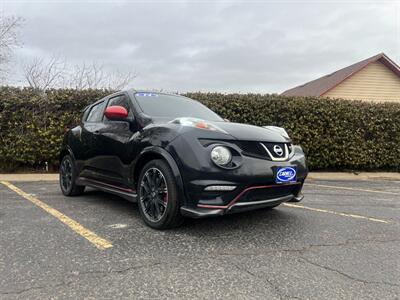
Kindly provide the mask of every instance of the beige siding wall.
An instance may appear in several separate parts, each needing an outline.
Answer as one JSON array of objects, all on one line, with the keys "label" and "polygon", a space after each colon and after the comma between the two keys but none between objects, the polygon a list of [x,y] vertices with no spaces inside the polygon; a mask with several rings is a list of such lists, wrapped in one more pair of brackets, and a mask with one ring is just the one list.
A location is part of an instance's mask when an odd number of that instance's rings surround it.
[{"label": "beige siding wall", "polygon": [[325,97],[351,99],[396,102],[400,103],[400,78],[380,62],[375,62],[361,70],[331,90],[327,93],[323,95]]}]

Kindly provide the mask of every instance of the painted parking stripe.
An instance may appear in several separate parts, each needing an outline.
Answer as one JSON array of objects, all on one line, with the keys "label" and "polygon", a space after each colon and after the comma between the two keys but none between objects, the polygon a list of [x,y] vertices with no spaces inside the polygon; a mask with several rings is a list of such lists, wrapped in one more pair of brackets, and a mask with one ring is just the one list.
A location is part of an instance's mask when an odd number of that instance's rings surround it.
[{"label": "painted parking stripe", "polygon": [[304,185],[311,186],[321,187],[325,188],[338,189],[356,191],[366,192],[375,193],[385,194],[394,195],[399,195],[400,197],[400,193],[393,192],[387,191],[383,191],[367,189],[353,188],[349,187],[337,186],[325,185],[309,183],[305,183]]},{"label": "painted parking stripe", "polygon": [[31,202],[59,220],[71,228],[75,232],[83,237],[93,244],[93,245],[102,250],[113,247],[113,245],[107,240],[100,237],[96,234],[88,229],[87,229],[77,222],[53,208],[41,201],[37,198],[32,195],[25,192],[9,182],[5,181],[0,181],[4,185],[27,200]]},{"label": "painted parking stripe", "polygon": [[345,217],[349,217],[358,219],[362,219],[374,222],[383,223],[388,224],[392,222],[388,221],[371,217],[361,216],[363,215],[350,214],[339,212],[328,210],[317,208],[309,207],[301,205],[288,203],[285,203],[282,205],[293,208],[298,208],[317,212],[326,213],[337,215]]}]

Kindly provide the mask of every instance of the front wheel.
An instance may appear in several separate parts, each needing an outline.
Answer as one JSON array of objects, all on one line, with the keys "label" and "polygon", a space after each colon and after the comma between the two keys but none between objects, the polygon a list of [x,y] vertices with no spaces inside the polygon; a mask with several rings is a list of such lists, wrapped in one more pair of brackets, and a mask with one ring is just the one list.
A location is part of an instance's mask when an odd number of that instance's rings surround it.
[{"label": "front wheel", "polygon": [[140,213],[145,223],[149,226],[156,229],[165,229],[178,226],[182,223],[183,219],[180,213],[180,199],[181,195],[179,195],[176,183],[175,178],[168,164],[162,160],[153,160],[145,165],[141,172],[138,183],[138,205]]},{"label": "front wheel", "polygon": [[62,193],[66,196],[74,196],[82,194],[84,192],[85,186],[76,185],[75,181],[76,179],[76,168],[73,160],[70,155],[65,155],[62,160],[60,165],[59,176],[59,180]]}]

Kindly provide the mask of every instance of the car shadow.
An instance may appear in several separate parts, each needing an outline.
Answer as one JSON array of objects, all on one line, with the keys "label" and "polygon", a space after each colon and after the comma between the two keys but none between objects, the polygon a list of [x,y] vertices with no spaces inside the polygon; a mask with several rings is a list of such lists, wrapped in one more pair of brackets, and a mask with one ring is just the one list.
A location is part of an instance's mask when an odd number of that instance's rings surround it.
[{"label": "car shadow", "polygon": [[[239,213],[201,219],[185,219],[184,223],[179,227],[163,231],[166,236],[176,236],[176,234],[189,235],[195,237],[216,237],[229,235],[230,233],[235,234],[241,231],[246,232],[251,231],[253,235],[258,233],[264,235],[267,229],[272,235],[276,230],[277,234],[281,232],[283,228],[292,234],[301,234],[303,226],[306,226],[304,218],[300,216],[293,210],[281,206],[271,209],[261,209]],[[75,198],[80,201],[90,204],[102,205],[102,208],[124,217],[133,218],[137,220],[141,219],[137,204],[115,195],[109,194],[101,191],[89,189],[81,196]],[[141,221],[139,225],[135,222],[135,226],[141,226],[145,227],[149,233],[158,231],[150,229]]]},{"label": "car shadow", "polygon": [[137,207],[137,203],[132,202],[125,199],[119,196],[91,188],[87,188],[84,193],[84,194],[73,198],[82,203],[86,203],[92,205],[94,204],[97,205],[101,204],[103,209],[104,208],[113,212],[114,213],[119,213],[125,215],[129,215],[140,218],[140,215]]}]

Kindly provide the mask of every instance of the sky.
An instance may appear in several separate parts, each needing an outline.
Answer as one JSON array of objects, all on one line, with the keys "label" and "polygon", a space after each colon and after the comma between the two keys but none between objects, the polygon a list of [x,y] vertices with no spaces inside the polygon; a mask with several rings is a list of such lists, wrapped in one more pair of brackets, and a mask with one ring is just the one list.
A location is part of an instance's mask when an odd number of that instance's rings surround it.
[{"label": "sky", "polygon": [[400,64],[400,1],[217,1],[42,1],[17,1],[2,0],[0,4],[0,15],[5,16],[19,16],[25,20],[19,32],[21,47],[15,50],[12,63],[14,68],[9,81],[15,85],[25,85],[22,74],[22,64],[36,58],[49,58],[55,55],[63,57],[70,65],[95,62],[104,65],[107,70],[134,71],[137,76],[130,87],[141,89],[158,89],[181,92],[192,91],[278,93],[384,51],[393,60]]}]

